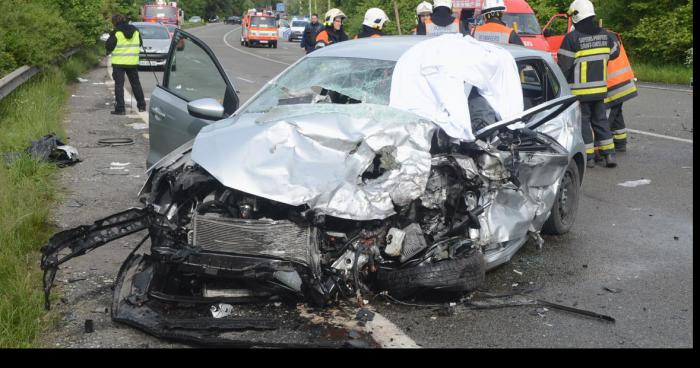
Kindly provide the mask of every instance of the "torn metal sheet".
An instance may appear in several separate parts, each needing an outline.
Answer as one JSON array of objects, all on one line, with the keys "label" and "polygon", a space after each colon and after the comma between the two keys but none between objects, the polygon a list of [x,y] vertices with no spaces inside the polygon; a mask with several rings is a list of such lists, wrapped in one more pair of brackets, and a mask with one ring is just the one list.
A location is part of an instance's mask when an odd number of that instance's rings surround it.
[{"label": "torn metal sheet", "polygon": [[[203,128],[195,140],[191,158],[225,186],[289,205],[306,205],[322,213],[342,218],[357,220],[382,219],[394,214],[394,205],[404,206],[423,192],[430,172],[430,141],[436,125],[409,113],[381,105],[362,104],[358,105],[321,105],[279,106],[264,114],[245,114],[235,121],[223,121]],[[362,176],[380,152],[395,163],[376,179],[362,180]]]}]

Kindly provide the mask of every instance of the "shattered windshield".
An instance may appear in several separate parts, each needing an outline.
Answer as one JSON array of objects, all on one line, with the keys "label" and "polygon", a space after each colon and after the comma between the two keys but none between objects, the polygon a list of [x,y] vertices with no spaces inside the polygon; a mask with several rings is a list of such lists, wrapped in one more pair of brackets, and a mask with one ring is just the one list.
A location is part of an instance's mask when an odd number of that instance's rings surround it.
[{"label": "shattered windshield", "polygon": [[382,60],[337,57],[321,58],[310,57],[302,61],[283,75],[275,82],[267,85],[261,93],[243,112],[250,113],[257,113],[266,112],[278,105],[311,104],[325,103],[338,104],[368,103],[388,106],[391,86],[391,79],[395,62]]}]

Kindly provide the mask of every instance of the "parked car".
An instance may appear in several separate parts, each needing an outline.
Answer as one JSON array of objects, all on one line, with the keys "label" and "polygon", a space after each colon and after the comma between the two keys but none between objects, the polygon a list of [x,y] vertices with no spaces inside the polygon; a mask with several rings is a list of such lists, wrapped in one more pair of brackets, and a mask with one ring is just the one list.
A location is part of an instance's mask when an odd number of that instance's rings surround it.
[{"label": "parked car", "polygon": [[189,18],[189,22],[192,23],[198,23],[202,22],[202,18],[199,16],[193,16]]},{"label": "parked car", "polygon": [[291,23],[290,31],[291,31],[287,39],[290,43],[295,40],[301,40],[304,30],[309,21],[304,19],[304,20],[293,19]]},{"label": "parked car", "polygon": [[241,18],[238,16],[230,16],[225,18],[225,24],[241,24]]},{"label": "parked car", "polygon": [[169,30],[166,26],[159,23],[141,22],[134,22],[133,25],[139,29],[143,43],[143,47],[140,52],[139,57],[139,67],[149,67],[164,68],[166,64],[169,49],[171,41],[171,36]]},{"label": "parked car", "polygon": [[220,20],[218,16],[214,15],[214,16],[209,18],[208,21],[210,23],[218,23]]},{"label": "parked car", "polygon": [[[230,79],[206,43],[178,29],[167,65],[177,64],[177,70],[167,69],[150,100],[150,145],[148,178],[139,196],[146,206],[127,210],[93,223],[57,233],[41,251],[47,297],[59,264],[126,235],[147,229],[151,252],[141,254],[133,250],[119,271],[114,288],[112,318],[157,336],[208,344],[292,345],[307,338],[295,302],[326,306],[371,293],[386,292],[395,297],[406,297],[430,290],[465,292],[483,285],[486,271],[506,262],[531,238],[541,245],[540,230],[557,234],[566,233],[574,223],[585,167],[585,153],[580,131],[580,106],[550,54],[517,46],[496,46],[471,40],[472,46],[500,53],[491,61],[511,71],[523,93],[491,86],[492,97],[513,96],[512,105],[524,103],[526,110],[499,121],[492,105],[477,93],[468,93],[472,116],[462,127],[474,138],[456,141],[442,122],[396,107],[392,85],[407,82],[400,78],[403,57],[420,45],[430,45],[433,38],[404,36],[359,39],[323,48],[301,58],[241,106]],[[481,67],[489,80],[499,74],[477,57],[468,62]],[[236,317],[215,320],[225,306],[219,303],[235,304]],[[269,304],[288,301],[292,307],[283,313]],[[439,36],[440,42],[460,35]]]}]

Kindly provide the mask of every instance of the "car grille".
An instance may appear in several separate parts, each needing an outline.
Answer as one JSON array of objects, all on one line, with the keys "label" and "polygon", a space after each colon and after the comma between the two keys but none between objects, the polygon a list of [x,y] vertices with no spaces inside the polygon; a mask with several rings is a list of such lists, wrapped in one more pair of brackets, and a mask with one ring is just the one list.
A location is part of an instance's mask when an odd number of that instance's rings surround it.
[{"label": "car grille", "polygon": [[218,218],[196,215],[194,219],[194,245],[200,247],[205,251],[240,254],[245,255],[264,255],[279,258],[299,261],[308,265],[312,248],[312,232],[310,227],[299,226],[289,220],[250,220]]}]

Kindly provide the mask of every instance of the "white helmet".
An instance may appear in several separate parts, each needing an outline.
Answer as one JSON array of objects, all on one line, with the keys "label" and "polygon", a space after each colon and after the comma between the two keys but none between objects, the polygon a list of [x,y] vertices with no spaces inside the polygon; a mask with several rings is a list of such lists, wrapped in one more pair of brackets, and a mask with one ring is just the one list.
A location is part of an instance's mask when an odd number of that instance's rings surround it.
[{"label": "white helmet", "polygon": [[505,0],[484,0],[482,10],[482,14],[485,14],[497,12],[504,12],[506,11],[506,7],[504,1]]},{"label": "white helmet", "polygon": [[442,7],[440,6],[446,7],[451,9],[452,7],[452,0],[433,0],[433,8]]},{"label": "white helmet", "polygon": [[588,0],[576,0],[571,3],[567,12],[568,15],[572,16],[573,23],[577,23],[584,19],[595,15],[594,8],[593,4]]},{"label": "white helmet", "polygon": [[378,8],[370,8],[365,12],[364,20],[362,24],[372,28],[381,30],[385,22],[389,20],[387,16],[384,11]]},{"label": "white helmet", "polygon": [[334,20],[336,17],[340,17],[343,19],[347,18],[345,14],[340,10],[336,8],[331,8],[333,9],[328,10],[325,15],[324,18],[324,25],[328,26],[332,25]]},{"label": "white helmet", "polygon": [[417,6],[416,11],[417,15],[428,14],[432,14],[433,10],[433,5],[426,1],[423,1]]}]

